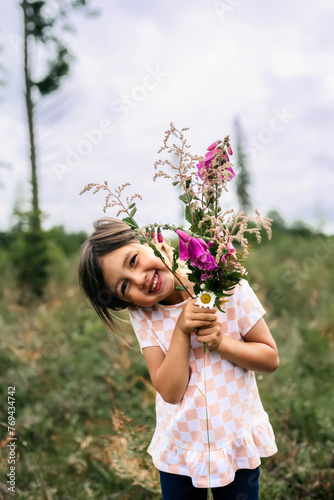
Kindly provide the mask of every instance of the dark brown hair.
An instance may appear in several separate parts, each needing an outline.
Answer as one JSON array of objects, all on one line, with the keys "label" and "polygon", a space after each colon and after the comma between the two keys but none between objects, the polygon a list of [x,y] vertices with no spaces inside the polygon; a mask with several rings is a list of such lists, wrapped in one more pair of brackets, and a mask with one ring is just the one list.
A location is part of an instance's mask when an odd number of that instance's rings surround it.
[{"label": "dark brown hair", "polygon": [[111,293],[106,284],[103,275],[100,262],[101,257],[109,253],[130,243],[139,242],[136,232],[128,225],[124,222],[120,220],[106,217],[98,220],[94,223],[95,230],[82,246],[81,251],[78,274],[79,283],[80,287],[93,306],[98,315],[103,322],[109,329],[114,330],[115,325],[110,310],[121,310],[127,307],[129,303],[123,301]]}]

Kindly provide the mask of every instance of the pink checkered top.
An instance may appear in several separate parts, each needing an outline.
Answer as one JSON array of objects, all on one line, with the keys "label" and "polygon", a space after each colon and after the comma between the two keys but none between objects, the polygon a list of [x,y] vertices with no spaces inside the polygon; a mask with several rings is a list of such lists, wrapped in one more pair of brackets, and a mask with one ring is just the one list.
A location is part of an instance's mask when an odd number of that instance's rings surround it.
[{"label": "pink checkered top", "polygon": [[[158,392],[156,398],[156,428],[148,451],[152,456],[154,465],[161,471],[190,476],[195,487],[217,487],[233,482],[236,470],[244,468],[254,469],[261,463],[260,458],[273,455],[277,450],[273,431],[267,414],[264,410],[259,395],[254,373],[232,363],[213,351],[204,357],[203,345],[197,341],[196,335],[191,335],[190,377],[188,386],[180,403],[173,405],[164,401]],[[186,302],[170,306],[158,304],[145,308],[129,307],[130,317],[141,349],[158,346],[167,353],[178,317]],[[246,281],[242,281],[242,285],[237,285],[225,306],[225,313],[220,313],[223,323],[223,333],[240,341],[265,312],[254,292]]]}]

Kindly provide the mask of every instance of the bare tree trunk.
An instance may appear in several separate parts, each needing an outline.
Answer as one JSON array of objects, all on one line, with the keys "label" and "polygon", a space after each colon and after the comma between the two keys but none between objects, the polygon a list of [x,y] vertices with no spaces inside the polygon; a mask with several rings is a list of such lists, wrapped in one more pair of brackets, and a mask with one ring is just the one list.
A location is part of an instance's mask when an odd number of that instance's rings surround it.
[{"label": "bare tree trunk", "polygon": [[27,16],[27,9],[29,8],[29,4],[27,4],[26,0],[22,0],[21,6],[24,14],[24,67],[25,89],[25,98],[28,124],[30,148],[31,181],[32,191],[32,207],[31,230],[40,230],[40,215],[38,193],[37,164],[36,161],[35,133],[34,135],[34,105],[31,94],[32,84],[29,68],[28,27],[29,20]]}]

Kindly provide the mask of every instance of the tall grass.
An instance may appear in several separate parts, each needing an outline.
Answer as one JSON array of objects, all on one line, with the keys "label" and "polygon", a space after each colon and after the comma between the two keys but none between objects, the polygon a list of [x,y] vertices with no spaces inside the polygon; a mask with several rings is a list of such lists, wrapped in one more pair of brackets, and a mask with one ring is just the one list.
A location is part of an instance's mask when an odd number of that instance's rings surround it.
[{"label": "tall grass", "polygon": [[[14,272],[7,253],[2,251],[0,255],[1,296],[0,301],[0,363],[1,367],[0,406],[1,435],[0,440],[0,498],[10,498],[6,484],[8,470],[6,441],[7,423],[7,387],[14,385],[16,389],[16,427],[17,431],[16,498],[21,499],[84,500],[89,499],[160,499],[157,474],[146,451],[154,428],[154,395],[145,363],[129,325],[124,322],[126,338],[131,347],[106,331],[78,290],[76,279],[77,254],[59,260],[52,268],[44,299],[23,306],[19,304]],[[275,456],[264,460],[261,470],[261,496],[262,500],[289,499],[328,499],[334,496],[332,472],[334,435],[333,422],[333,361],[334,311],[332,304],[334,285],[333,256],[333,239],[285,234],[274,235],[274,242],[253,248],[247,265],[252,285],[268,312],[266,318],[279,347],[281,366],[274,374],[256,374],[262,399],[275,430],[279,451]],[[121,319],[127,321],[124,312]]]}]

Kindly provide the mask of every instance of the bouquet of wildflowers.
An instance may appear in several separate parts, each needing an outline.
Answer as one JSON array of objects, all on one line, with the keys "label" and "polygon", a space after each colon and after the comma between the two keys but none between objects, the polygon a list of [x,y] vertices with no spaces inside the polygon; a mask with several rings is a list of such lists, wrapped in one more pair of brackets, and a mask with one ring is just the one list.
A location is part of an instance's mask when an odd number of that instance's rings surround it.
[{"label": "bouquet of wildflowers", "polygon": [[[218,140],[209,146],[204,157],[191,154],[185,137],[186,127],[178,131],[171,122],[170,129],[166,132],[163,146],[158,153],[166,152],[178,159],[174,164],[169,158],[156,161],[154,180],[161,176],[169,180],[183,192],[178,198],[185,204],[185,218],[189,227],[181,228],[171,224],[161,224],[154,222],[142,228],[138,226],[134,218],[137,208],[134,200],[141,197],[136,194],[122,202],[123,189],[130,184],[125,184],[114,191],[110,190],[106,180],[103,184],[89,183],[80,194],[93,188],[95,193],[101,190],[107,191],[104,213],[109,207],[118,207],[117,217],[123,213],[125,222],[138,233],[140,240],[149,244],[175,276],[180,260],[185,262],[189,271],[188,278],[194,285],[194,293],[197,298],[197,304],[202,307],[213,307],[215,304],[220,311],[225,298],[242,279],[249,279],[243,264],[248,254],[249,246],[246,233],[255,233],[258,242],[261,242],[261,228],[266,229],[269,239],[271,236],[270,219],[261,217],[257,210],[253,216],[247,216],[242,212],[236,213],[232,210],[223,211],[220,202],[224,189],[227,192],[227,184],[236,176],[229,158],[233,154],[228,135],[224,140]],[[179,246],[174,250],[172,267],[167,263],[165,258],[151,241],[157,233],[158,242],[162,241],[162,230],[173,230],[179,236]],[[233,242],[239,242],[241,250],[236,252]],[[187,289],[178,278],[181,290]],[[249,221],[255,222],[251,227]]]}]

